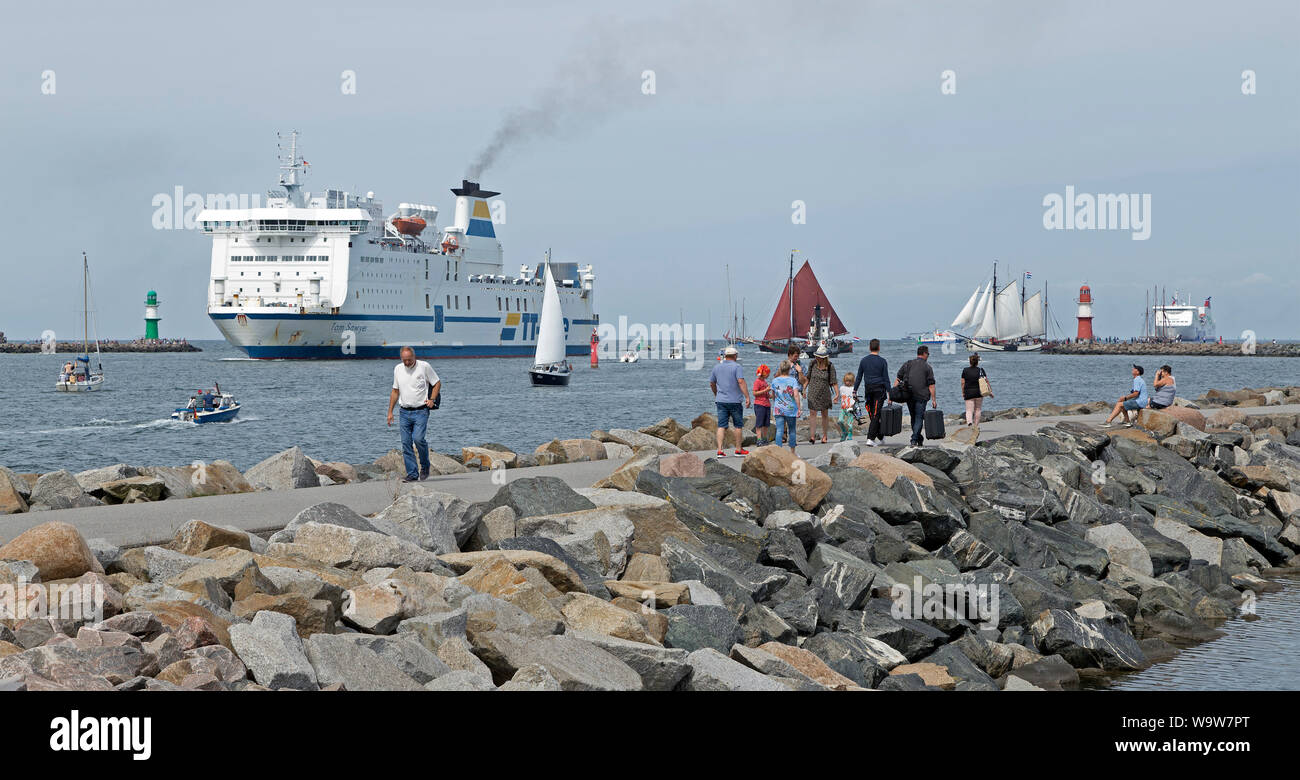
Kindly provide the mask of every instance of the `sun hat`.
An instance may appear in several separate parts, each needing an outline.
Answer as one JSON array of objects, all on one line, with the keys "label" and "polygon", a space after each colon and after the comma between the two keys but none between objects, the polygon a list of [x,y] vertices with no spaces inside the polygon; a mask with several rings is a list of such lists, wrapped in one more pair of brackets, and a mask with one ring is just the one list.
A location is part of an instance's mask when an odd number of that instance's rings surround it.
[{"label": "sun hat", "polygon": [[727,346],[724,350],[724,354],[728,356],[738,355],[738,350],[733,346]]},{"label": "sun hat", "polygon": [[815,357],[821,358],[824,357],[828,357],[829,353],[824,344],[818,347],[815,353]]}]

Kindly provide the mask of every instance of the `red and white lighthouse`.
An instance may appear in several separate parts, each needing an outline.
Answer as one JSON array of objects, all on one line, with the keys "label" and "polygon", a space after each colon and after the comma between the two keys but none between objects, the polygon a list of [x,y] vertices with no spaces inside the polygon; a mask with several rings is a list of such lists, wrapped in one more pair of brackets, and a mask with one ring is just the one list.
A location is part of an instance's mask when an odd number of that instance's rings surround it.
[{"label": "red and white lighthouse", "polygon": [[1092,326],[1092,298],[1089,286],[1083,285],[1080,289],[1077,301],[1078,307],[1077,318],[1078,322],[1077,341],[1092,341],[1094,337]]}]

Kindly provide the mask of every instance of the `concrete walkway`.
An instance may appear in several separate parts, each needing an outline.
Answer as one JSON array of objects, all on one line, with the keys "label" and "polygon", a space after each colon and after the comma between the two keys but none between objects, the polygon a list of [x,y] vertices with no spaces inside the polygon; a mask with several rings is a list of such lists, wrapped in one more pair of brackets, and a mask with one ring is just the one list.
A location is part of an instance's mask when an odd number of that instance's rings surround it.
[{"label": "concrete walkway", "polygon": [[[171,500],[153,503],[126,504],[25,513],[0,516],[0,544],[30,528],[49,521],[67,522],[77,527],[85,538],[103,538],[120,546],[167,542],[186,521],[195,518],[214,525],[231,525],[253,532],[274,530],[288,523],[300,510],[325,501],[341,503],[366,516],[378,512],[393,502],[401,489],[410,489],[394,480],[388,480],[285,491],[273,491]],[[554,476],[565,480],[573,488],[585,488],[614,471],[624,460],[605,460],[506,470],[505,481],[532,476]],[[490,499],[501,486],[493,482],[493,472],[473,472],[432,478],[422,484],[472,502]],[[980,440],[1020,433],[1029,433],[1062,421],[1101,424],[1106,414],[1022,418],[988,422],[981,425]],[[1246,414],[1300,413],[1300,405],[1242,408]],[[797,451],[802,458],[814,458],[832,446],[800,444]],[[738,470],[744,458],[729,456],[720,462]],[[890,438],[887,443],[905,444],[908,427],[905,419],[904,434]],[[700,452],[701,457],[708,457],[712,452]],[[838,434],[832,433],[832,444]]]}]

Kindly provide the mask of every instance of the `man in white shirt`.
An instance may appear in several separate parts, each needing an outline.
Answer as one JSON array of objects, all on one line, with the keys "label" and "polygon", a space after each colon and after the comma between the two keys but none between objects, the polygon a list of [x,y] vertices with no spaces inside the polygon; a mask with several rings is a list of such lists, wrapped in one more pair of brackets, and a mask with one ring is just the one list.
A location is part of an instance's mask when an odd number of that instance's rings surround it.
[{"label": "man in white shirt", "polygon": [[[400,403],[400,423],[403,459],[406,471],[403,482],[414,482],[429,477],[430,463],[426,438],[428,414],[440,392],[440,380],[428,362],[416,360],[413,349],[407,345],[400,349],[401,363],[394,367],[394,379],[387,414],[387,424],[391,427],[394,417],[394,405]],[[417,453],[419,470],[417,475]]]}]

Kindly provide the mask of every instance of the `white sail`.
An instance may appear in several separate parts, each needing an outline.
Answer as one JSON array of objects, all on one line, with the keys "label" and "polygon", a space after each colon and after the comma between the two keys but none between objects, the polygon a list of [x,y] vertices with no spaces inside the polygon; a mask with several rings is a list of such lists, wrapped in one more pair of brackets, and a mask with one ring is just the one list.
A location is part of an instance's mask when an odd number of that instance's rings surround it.
[{"label": "white sail", "polygon": [[1025,325],[1022,315],[1022,306],[1019,296],[1018,283],[1014,281],[996,295],[996,330],[995,337],[1002,340],[1011,340],[1019,338],[1026,334]]},{"label": "white sail", "polygon": [[996,337],[996,325],[994,317],[994,300],[995,296],[992,292],[992,282],[986,288],[978,306],[973,322],[978,324],[976,332],[972,334],[974,338],[988,339]]},{"label": "white sail", "polygon": [[976,306],[981,290],[978,284],[974,292],[957,317],[949,327],[953,329],[965,329],[973,322]]},{"label": "white sail", "polygon": [[1027,334],[1032,337],[1045,337],[1042,300],[1041,293],[1035,293],[1024,303],[1024,313],[1023,317]]},{"label": "white sail", "polygon": [[559,363],[565,360],[566,352],[561,306],[556,286],[548,262],[545,268],[545,287],[538,333],[534,365],[545,365]]}]

